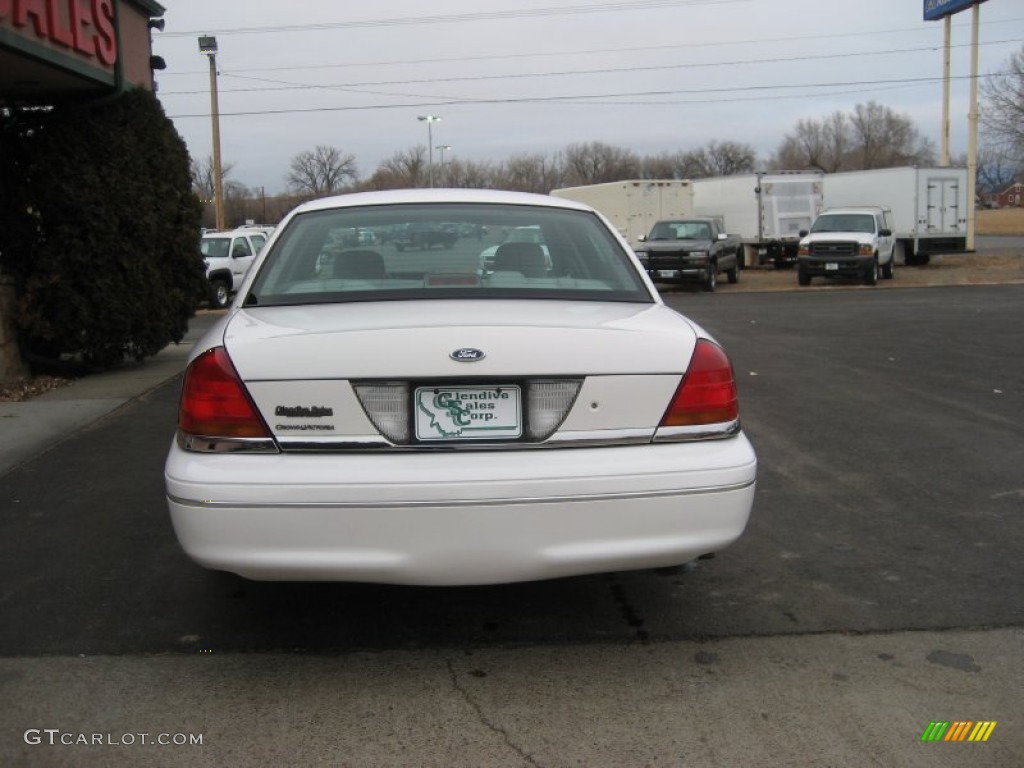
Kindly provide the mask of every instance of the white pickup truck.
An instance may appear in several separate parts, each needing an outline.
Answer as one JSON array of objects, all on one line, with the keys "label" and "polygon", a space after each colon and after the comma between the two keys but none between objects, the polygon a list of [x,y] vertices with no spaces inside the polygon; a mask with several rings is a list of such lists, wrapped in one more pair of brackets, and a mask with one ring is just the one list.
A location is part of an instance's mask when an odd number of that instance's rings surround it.
[{"label": "white pickup truck", "polygon": [[231,297],[241,284],[256,255],[266,242],[267,237],[264,231],[249,228],[223,232],[209,232],[201,236],[200,249],[206,263],[208,280],[210,284],[210,305],[216,308],[224,308],[229,302]]},{"label": "white pickup truck", "polygon": [[858,278],[868,285],[876,285],[879,277],[891,279],[894,273],[895,240],[891,228],[891,215],[889,209],[881,207],[848,207],[844,208],[827,209],[818,215],[809,231],[802,230],[797,253],[798,261],[798,281],[801,286],[809,286],[813,277],[837,277]]}]

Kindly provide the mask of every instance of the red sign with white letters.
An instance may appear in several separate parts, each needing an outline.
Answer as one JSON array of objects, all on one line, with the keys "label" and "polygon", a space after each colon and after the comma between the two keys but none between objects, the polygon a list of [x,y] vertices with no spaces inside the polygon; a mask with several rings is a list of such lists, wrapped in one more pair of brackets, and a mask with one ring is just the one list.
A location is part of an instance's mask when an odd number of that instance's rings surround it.
[{"label": "red sign with white letters", "polygon": [[83,63],[106,69],[110,69],[117,60],[118,52],[114,4],[115,0],[0,0],[0,29],[6,29],[27,40],[37,42],[50,49],[72,55]]}]

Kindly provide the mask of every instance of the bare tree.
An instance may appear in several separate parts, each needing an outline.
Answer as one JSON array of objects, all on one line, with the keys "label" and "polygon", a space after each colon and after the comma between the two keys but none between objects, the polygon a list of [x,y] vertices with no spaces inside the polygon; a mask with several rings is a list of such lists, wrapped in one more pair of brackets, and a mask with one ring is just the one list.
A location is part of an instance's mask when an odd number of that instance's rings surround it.
[{"label": "bare tree", "polygon": [[671,179],[684,178],[677,174],[677,165],[676,158],[678,153],[663,152],[656,155],[644,156],[641,160],[639,178],[646,179]]},{"label": "bare tree", "polygon": [[829,172],[914,165],[927,165],[935,163],[934,143],[921,135],[910,119],[872,101],[855,107],[851,114],[836,112],[821,121],[806,119],[800,120],[793,132],[785,136],[773,160],[773,164],[780,168],[796,170],[803,169],[815,169]]},{"label": "bare tree", "polygon": [[654,156],[648,156],[642,159],[641,166],[640,178],[651,179],[677,179],[681,180],[700,177],[706,175],[703,167],[699,160],[698,151],[676,151],[674,152],[664,152]]},{"label": "bare tree", "polygon": [[[211,156],[198,160],[190,158],[190,170],[193,188],[198,197],[205,202],[212,200],[214,196],[214,177],[213,160]],[[226,188],[229,177],[233,170],[234,163],[222,163],[221,171],[222,181]]]},{"label": "bare tree", "polygon": [[865,104],[857,104],[851,117],[852,145],[851,155],[856,166],[864,169],[894,167],[905,165],[928,165],[934,163],[934,148],[931,141],[921,136],[909,118],[897,114],[892,110],[872,101]]},{"label": "bare tree", "polygon": [[343,155],[337,148],[319,144],[314,150],[300,152],[291,159],[287,182],[290,188],[297,193],[316,197],[335,194],[351,186],[358,178],[355,156],[351,154]]},{"label": "bare tree", "polygon": [[1018,165],[1024,165],[1024,45],[1019,52],[1012,54],[1000,73],[991,75],[981,83],[981,91],[983,99],[982,120],[989,142],[1002,148],[1004,152],[1010,154]]},{"label": "bare tree", "polygon": [[541,154],[525,154],[512,157],[500,165],[495,175],[495,184],[499,189],[547,194],[553,189],[563,186],[565,172],[560,156],[551,157]]},{"label": "bare tree", "polygon": [[639,159],[631,150],[594,141],[587,143],[571,145],[565,149],[566,183],[573,186],[600,183],[633,178],[639,174],[641,163]]},{"label": "bare tree", "polygon": [[686,163],[691,169],[690,178],[701,178],[731,175],[753,171],[756,161],[756,152],[751,146],[729,141],[720,142],[712,140],[705,146],[687,153],[688,157]]},{"label": "bare tree", "polygon": [[363,187],[374,190],[382,190],[426,186],[427,166],[428,162],[427,149],[424,145],[419,145],[408,150],[399,151],[380,164],[377,169]]},{"label": "bare tree", "polygon": [[843,169],[849,152],[850,132],[847,115],[838,111],[821,121],[801,119],[792,133],[785,136],[776,155],[771,164],[776,168],[798,170],[811,169],[826,172],[835,172]]},{"label": "bare tree", "polygon": [[480,189],[493,188],[496,174],[490,163],[456,159],[446,163],[444,175],[445,185],[452,188],[473,188]]},{"label": "bare tree", "polygon": [[[979,149],[977,157],[976,180],[978,194],[992,195],[1003,191],[1015,181],[1024,170],[1017,159],[1009,156],[997,146],[986,145]],[[954,160],[954,165],[962,167],[968,166],[966,153]]]}]

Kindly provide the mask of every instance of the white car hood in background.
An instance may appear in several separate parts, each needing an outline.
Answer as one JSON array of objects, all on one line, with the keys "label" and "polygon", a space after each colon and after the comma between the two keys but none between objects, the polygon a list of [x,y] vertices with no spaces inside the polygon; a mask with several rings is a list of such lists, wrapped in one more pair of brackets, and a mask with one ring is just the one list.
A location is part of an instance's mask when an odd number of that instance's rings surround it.
[{"label": "white car hood in background", "polygon": [[[574,374],[647,374],[684,372],[692,354],[699,330],[676,312],[660,304],[508,300],[504,301],[426,300],[239,309],[226,324],[223,341],[242,379],[249,382],[303,379],[329,379],[505,376],[526,377]],[[453,360],[450,354],[465,347],[482,351],[485,357],[472,363]]]},{"label": "white car hood in background", "polygon": [[859,244],[870,244],[874,242],[876,236],[872,233],[854,232],[832,231],[830,232],[812,233],[803,238],[803,244],[807,244],[818,242],[853,241]]}]

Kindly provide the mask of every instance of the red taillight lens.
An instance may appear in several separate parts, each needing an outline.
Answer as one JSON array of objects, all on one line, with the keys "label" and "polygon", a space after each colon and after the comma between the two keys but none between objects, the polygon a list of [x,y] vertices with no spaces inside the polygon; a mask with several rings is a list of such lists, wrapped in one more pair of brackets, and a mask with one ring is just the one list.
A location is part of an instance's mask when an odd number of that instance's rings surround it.
[{"label": "red taillight lens", "polygon": [[210,437],[239,438],[268,438],[270,434],[249,397],[224,347],[216,347],[205,352],[191,363],[186,372],[180,404],[178,423],[179,429],[185,434]]},{"label": "red taillight lens", "polygon": [[660,427],[705,425],[732,422],[738,418],[738,403],[736,385],[731,363],[723,350],[714,343],[703,339],[698,341],[689,366],[661,422]]}]

